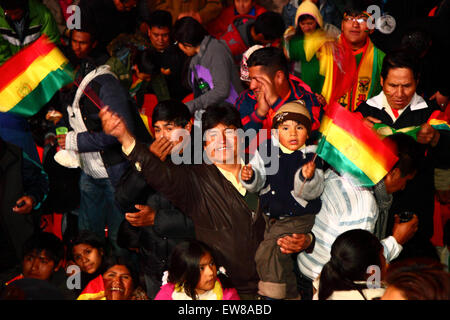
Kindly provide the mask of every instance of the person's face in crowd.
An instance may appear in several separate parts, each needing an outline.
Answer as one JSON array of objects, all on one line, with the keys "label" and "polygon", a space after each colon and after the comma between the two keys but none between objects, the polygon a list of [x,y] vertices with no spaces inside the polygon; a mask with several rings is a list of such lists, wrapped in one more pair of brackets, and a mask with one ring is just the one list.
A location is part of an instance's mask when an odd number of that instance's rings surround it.
[{"label": "person's face in crowd", "polygon": [[158,139],[164,137],[170,141],[174,142],[176,146],[183,141],[183,139],[187,138],[187,135],[189,135],[191,127],[191,123],[188,123],[185,127],[177,126],[172,122],[164,121],[160,120],[155,122],[154,126],[155,134],[155,138]]},{"label": "person's face in crowd", "polygon": [[137,0],[113,0],[117,10],[121,12],[128,11],[130,11],[137,6]]},{"label": "person's face in crowd", "polygon": [[207,154],[209,158],[213,163],[222,164],[237,164],[238,142],[238,136],[237,131],[235,126],[228,126],[221,123],[212,128],[206,131],[206,137],[205,149]]},{"label": "person's face in crowd", "polygon": [[96,41],[92,41],[90,33],[74,30],[72,31],[71,42],[71,46],[73,51],[77,57],[77,58],[81,59],[86,58],[89,54],[95,47],[97,43]]},{"label": "person's face in crowd", "polygon": [[123,265],[114,265],[106,271],[103,275],[104,286],[106,298],[108,300],[128,300],[134,290],[133,281],[131,274],[127,267]]},{"label": "person's face in crowd", "polygon": [[317,23],[315,19],[311,17],[307,17],[307,18],[302,19],[302,21],[299,21],[298,25],[304,34],[308,34],[311,33],[316,30],[317,26]]},{"label": "person's face in crowd", "polygon": [[386,79],[381,78],[381,84],[388,103],[394,109],[402,109],[408,105],[416,92],[417,82],[414,77],[412,70],[408,68],[395,68],[389,70]]},{"label": "person's face in crowd", "polygon": [[367,17],[362,15],[357,17],[347,16],[343,19],[341,26],[341,30],[343,35],[355,51],[356,50],[362,48],[366,43],[370,31],[367,25]]},{"label": "person's face in crowd", "polygon": [[12,21],[16,21],[21,20],[24,14],[24,10],[20,8],[15,9],[5,10],[4,11],[5,15],[11,19]]},{"label": "person's face in crowd", "polygon": [[88,244],[79,244],[74,246],[73,251],[74,262],[80,267],[82,271],[87,273],[92,274],[96,272],[100,266],[102,262],[103,251],[96,248]]},{"label": "person's face in crowd", "polygon": [[254,1],[252,0],[234,0],[234,4],[235,8],[239,15],[247,15],[251,10],[254,5]]},{"label": "person's face in crowd", "polygon": [[170,43],[170,31],[168,27],[163,27],[151,26],[153,27],[149,28],[148,33],[150,40],[154,48],[159,51],[162,51],[168,47]]},{"label": "person's face in crowd", "polygon": [[402,291],[393,286],[388,286],[383,295],[381,298],[381,300],[407,300]]},{"label": "person's face in crowd", "polygon": [[308,137],[308,133],[306,128],[304,125],[292,120],[287,120],[280,124],[277,130],[280,144],[281,144],[288,149],[292,151],[297,150],[304,145]]},{"label": "person's face in crowd", "polygon": [[197,294],[202,294],[214,288],[217,277],[217,268],[213,259],[210,253],[205,253],[200,260],[200,266],[199,264],[200,272],[200,279],[195,289]]},{"label": "person's face in crowd", "polygon": [[275,93],[280,96],[287,93],[283,93],[283,89],[288,85],[287,80],[282,70],[276,70],[273,74],[267,70],[264,66],[254,66],[249,68],[249,80],[250,78],[249,88],[258,96],[261,91],[262,94],[266,90],[271,91]]},{"label": "person's face in crowd", "polygon": [[182,52],[183,51],[187,56],[191,57],[197,54],[197,52],[196,47],[193,46],[189,44],[184,44],[179,42],[178,45],[178,46]]},{"label": "person's face in crowd", "polygon": [[60,266],[55,266],[55,261],[49,258],[45,249],[40,252],[36,251],[29,253],[24,257],[22,265],[23,270],[23,274],[25,278],[31,278],[43,280],[49,280],[52,274],[58,270]]},{"label": "person's face in crowd", "polygon": [[403,190],[405,188],[408,181],[414,178],[415,174],[411,174],[404,176],[402,176],[399,168],[395,168],[389,172],[386,176],[384,180],[384,183],[386,188],[386,192],[389,194],[395,193],[395,192]]},{"label": "person's face in crowd", "polygon": [[250,81],[249,88],[253,91],[258,95],[260,91],[264,89],[263,83],[260,79],[264,77],[266,79],[272,84],[273,84],[273,80],[263,66],[253,66],[248,68],[249,72],[249,77]]}]

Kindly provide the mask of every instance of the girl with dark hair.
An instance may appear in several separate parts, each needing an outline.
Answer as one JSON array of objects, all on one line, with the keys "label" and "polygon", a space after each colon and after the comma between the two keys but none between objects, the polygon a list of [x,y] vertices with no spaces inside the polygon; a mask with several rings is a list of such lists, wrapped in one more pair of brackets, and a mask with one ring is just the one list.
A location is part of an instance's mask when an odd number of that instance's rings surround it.
[{"label": "girl with dark hair", "polygon": [[168,283],[162,286],[155,300],[240,300],[236,290],[228,287],[227,278],[217,274],[217,268],[212,250],[205,244],[196,240],[179,243],[174,249],[172,253],[169,268]]},{"label": "girl with dark hair", "polygon": [[223,40],[218,40],[208,34],[204,27],[197,21],[189,16],[176,21],[174,28],[174,37],[177,42],[179,47],[187,56],[192,57],[189,65],[188,78],[188,82],[193,91],[194,99],[186,103],[191,113],[195,115],[196,120],[200,120],[203,110],[212,105],[216,105],[225,101],[234,104],[239,94],[242,90],[239,73],[227,44]]},{"label": "girl with dark hair", "polygon": [[74,264],[79,267],[81,279],[81,287],[73,289],[81,293],[88,283],[104,271],[103,264],[104,256],[108,254],[110,250],[110,246],[104,243],[102,239],[98,238],[96,234],[87,230],[84,230],[79,232],[75,238],[70,241],[68,252],[69,263],[66,265],[69,267]]},{"label": "girl with dark hair", "polygon": [[369,280],[367,279],[371,276],[369,267],[379,267],[379,281],[384,272],[386,262],[383,253],[383,247],[379,240],[373,234],[368,231],[360,229],[354,229],[343,233],[337,237],[331,248],[331,258],[329,262],[325,264],[319,277],[314,283],[315,287],[319,281],[319,289],[313,299],[324,300],[369,300],[381,297],[384,292],[384,288],[381,288],[381,280],[379,286],[374,288],[368,287]]}]

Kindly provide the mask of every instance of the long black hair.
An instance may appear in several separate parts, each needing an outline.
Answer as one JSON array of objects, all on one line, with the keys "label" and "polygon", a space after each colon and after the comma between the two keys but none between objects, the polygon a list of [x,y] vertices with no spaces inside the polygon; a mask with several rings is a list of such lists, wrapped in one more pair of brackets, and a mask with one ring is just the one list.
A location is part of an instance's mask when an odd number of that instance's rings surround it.
[{"label": "long black hair", "polygon": [[168,281],[172,283],[182,285],[186,294],[194,300],[197,300],[197,294],[195,290],[201,275],[199,266],[201,258],[207,253],[209,252],[215,262],[216,260],[212,250],[209,246],[202,242],[197,240],[188,240],[180,243],[173,249],[170,260]]},{"label": "long black hair", "polygon": [[356,284],[355,281],[364,281],[368,278],[367,268],[372,265],[378,265],[381,269],[381,256],[383,247],[377,237],[368,231],[359,229],[355,229],[344,232],[337,237],[331,248],[331,256],[330,261],[325,264],[320,275],[319,296],[319,300],[325,300],[331,296],[334,291],[358,290],[365,300],[367,300],[362,291],[367,288],[367,284]]}]

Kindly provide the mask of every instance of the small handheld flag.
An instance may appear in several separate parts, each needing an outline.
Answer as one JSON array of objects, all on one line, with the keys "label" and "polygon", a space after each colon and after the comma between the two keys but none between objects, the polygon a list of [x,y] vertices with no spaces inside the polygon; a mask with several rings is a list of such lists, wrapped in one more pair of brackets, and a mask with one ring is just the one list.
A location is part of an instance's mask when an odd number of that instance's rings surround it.
[{"label": "small handheld flag", "polygon": [[73,73],[68,63],[67,59],[56,46],[55,44],[50,41],[46,35],[42,35],[39,39],[23,49],[13,56],[4,64],[0,68],[0,73],[2,76],[0,79],[0,112],[10,112],[27,117],[33,116],[49,101],[57,91],[65,85],[73,81]]}]

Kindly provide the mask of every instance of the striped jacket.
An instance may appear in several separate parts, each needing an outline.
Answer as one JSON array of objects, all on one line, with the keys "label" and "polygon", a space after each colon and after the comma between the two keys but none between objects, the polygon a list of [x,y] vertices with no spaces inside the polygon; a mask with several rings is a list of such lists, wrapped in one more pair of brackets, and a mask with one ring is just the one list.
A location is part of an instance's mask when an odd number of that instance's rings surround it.
[{"label": "striped jacket", "polygon": [[46,34],[52,42],[58,44],[60,35],[55,19],[45,5],[36,0],[28,0],[28,9],[25,14],[25,22],[22,35],[18,34],[12,26],[10,21],[5,14],[4,10],[0,6],[0,66],[13,55],[19,51],[25,46],[37,40],[42,34]]},{"label": "striped jacket", "polygon": [[[312,130],[315,131],[320,127],[320,121],[323,114],[323,109],[316,97],[302,81],[291,74],[289,80],[290,92],[289,96],[283,99],[279,97],[271,107],[271,110],[268,115],[273,114],[284,104],[288,102],[301,99],[305,101],[306,106],[312,117]],[[241,119],[245,130],[252,128],[256,130],[265,129],[271,129],[272,124],[272,120],[270,116],[263,118],[259,117],[255,112],[258,107],[256,95],[252,90],[248,89],[241,93],[236,101],[235,106],[239,111],[241,115]]]},{"label": "striped jacket", "polygon": [[[354,186],[349,180],[336,174],[333,170],[330,169],[325,172],[325,187],[321,197],[322,203],[322,207],[320,211],[316,216],[314,225],[312,231],[317,239],[312,253],[301,252],[297,258],[298,265],[301,272],[307,277],[312,280],[316,279],[322,269],[323,265],[330,260],[330,255],[331,247],[337,237],[341,234],[349,230],[356,229],[361,229],[374,232],[376,222],[378,218],[379,212],[378,206],[372,189]],[[402,250],[402,246],[398,244],[394,237],[391,236],[381,241],[384,248],[384,254],[388,262],[396,258]]]}]

